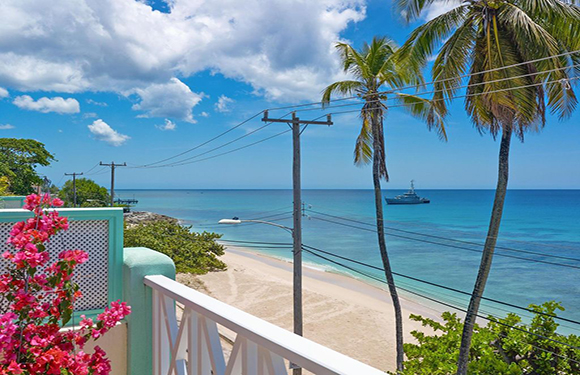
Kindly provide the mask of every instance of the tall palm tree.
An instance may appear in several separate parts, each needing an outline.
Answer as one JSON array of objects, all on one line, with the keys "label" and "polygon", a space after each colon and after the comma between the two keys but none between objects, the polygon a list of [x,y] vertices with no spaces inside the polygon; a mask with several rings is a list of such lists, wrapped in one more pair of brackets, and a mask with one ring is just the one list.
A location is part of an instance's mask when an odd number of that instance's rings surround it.
[{"label": "tall palm tree", "polygon": [[[468,83],[465,96],[465,108],[477,130],[490,133],[494,138],[501,134],[498,181],[487,235],[477,277],[465,319],[456,374],[466,375],[473,327],[490,270],[501,221],[508,180],[508,164],[511,138],[514,134],[523,141],[525,131],[541,129],[545,124],[548,111],[562,119],[570,116],[577,104],[572,85],[575,78],[570,76],[579,73],[580,53],[571,53],[580,49],[580,10],[573,1],[553,0],[457,0],[457,7],[418,27],[399,51],[416,68],[424,67],[436,49],[439,49],[431,71],[434,83],[434,103],[441,113],[446,113],[448,101],[454,97],[464,82]],[[399,11],[410,21],[418,18],[422,10],[438,0],[398,0]]]},{"label": "tall palm tree", "polygon": [[365,101],[361,111],[362,127],[355,144],[354,161],[357,166],[372,163],[377,232],[379,248],[387,281],[395,312],[396,332],[397,370],[402,372],[404,359],[403,342],[403,329],[401,308],[391,268],[385,240],[381,180],[389,178],[386,165],[386,155],[384,139],[383,120],[388,108],[386,101],[391,98],[402,104],[412,114],[426,121],[430,129],[435,128],[442,138],[446,138],[444,123],[442,118],[432,106],[429,100],[408,94],[394,92],[389,90],[400,88],[405,85],[420,85],[422,81],[421,75],[394,57],[397,50],[395,43],[389,39],[375,37],[370,45],[366,43],[358,51],[346,43],[337,43],[336,47],[341,57],[344,71],[352,76],[352,80],[339,81],[328,86],[323,92],[322,103],[329,104],[332,94],[349,95],[357,95]]}]

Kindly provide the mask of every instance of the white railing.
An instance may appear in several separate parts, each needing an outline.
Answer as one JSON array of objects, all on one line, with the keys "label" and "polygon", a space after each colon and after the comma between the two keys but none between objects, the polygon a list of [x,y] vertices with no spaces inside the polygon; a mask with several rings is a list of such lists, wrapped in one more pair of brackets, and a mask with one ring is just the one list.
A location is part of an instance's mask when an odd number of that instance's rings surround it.
[{"label": "white railing", "polygon": [[[385,375],[383,372],[281,328],[181,284],[164,276],[145,276],[144,283],[153,289],[153,375],[288,375],[284,359],[315,374],[350,375]],[[218,324],[238,334],[226,364],[218,330]],[[180,321],[176,318],[175,302],[183,306],[184,310]]]}]

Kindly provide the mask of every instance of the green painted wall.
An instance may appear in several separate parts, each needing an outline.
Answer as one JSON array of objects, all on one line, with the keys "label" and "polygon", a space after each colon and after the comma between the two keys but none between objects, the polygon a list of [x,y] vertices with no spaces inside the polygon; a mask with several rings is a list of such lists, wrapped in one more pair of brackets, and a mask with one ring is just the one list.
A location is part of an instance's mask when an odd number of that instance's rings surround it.
[{"label": "green painted wall", "polygon": [[131,306],[132,312],[127,318],[128,327],[128,354],[127,363],[128,375],[152,375],[152,290],[143,283],[144,277],[148,275],[162,275],[175,280],[175,267],[173,262],[168,256],[147,248],[125,248],[123,259],[123,300]]}]

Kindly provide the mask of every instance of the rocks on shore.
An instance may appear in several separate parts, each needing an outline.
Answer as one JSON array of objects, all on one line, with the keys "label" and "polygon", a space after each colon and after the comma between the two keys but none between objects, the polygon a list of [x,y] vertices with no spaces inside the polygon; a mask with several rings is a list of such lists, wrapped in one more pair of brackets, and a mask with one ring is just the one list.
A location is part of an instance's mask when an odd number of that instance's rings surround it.
[{"label": "rocks on shore", "polygon": [[174,224],[178,224],[179,220],[175,218],[168,216],[151,212],[143,211],[132,211],[124,214],[124,220],[128,227],[136,226],[137,225],[146,223],[163,221],[168,222]]}]

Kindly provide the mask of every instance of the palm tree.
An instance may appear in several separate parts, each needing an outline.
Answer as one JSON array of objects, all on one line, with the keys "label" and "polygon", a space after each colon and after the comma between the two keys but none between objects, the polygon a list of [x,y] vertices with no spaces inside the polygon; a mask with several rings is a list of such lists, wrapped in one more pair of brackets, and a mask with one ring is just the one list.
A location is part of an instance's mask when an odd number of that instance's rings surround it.
[{"label": "palm tree", "polygon": [[[459,6],[416,28],[399,52],[416,68],[424,67],[435,51],[439,47],[432,71],[435,93],[432,100],[442,114],[446,114],[448,102],[453,98],[467,77],[468,84],[465,96],[465,108],[477,130],[490,133],[494,138],[501,134],[498,179],[489,227],[476,280],[465,319],[458,361],[458,375],[467,374],[471,338],[479,307],[491,266],[500,225],[508,181],[508,164],[511,138],[514,134],[523,141],[525,131],[541,129],[545,125],[547,110],[562,119],[570,116],[577,103],[571,84],[571,75],[579,72],[580,54],[575,53],[580,47],[580,9],[573,1],[551,0],[466,0],[457,2]],[[418,18],[422,10],[438,0],[398,0],[399,11],[410,21]]]},{"label": "palm tree", "polygon": [[336,47],[340,54],[344,71],[352,76],[353,80],[338,81],[328,86],[323,92],[322,103],[329,104],[332,94],[357,95],[365,101],[361,111],[362,127],[355,144],[354,161],[357,166],[372,163],[377,232],[379,248],[387,281],[395,312],[397,361],[397,370],[402,372],[404,359],[403,342],[403,330],[401,308],[391,268],[385,240],[381,180],[389,178],[386,165],[383,120],[388,108],[385,101],[391,98],[399,102],[412,114],[426,121],[430,129],[435,127],[442,138],[446,138],[443,120],[431,105],[430,101],[413,95],[393,92],[387,90],[401,88],[404,84],[420,85],[422,81],[421,75],[411,69],[405,64],[394,58],[397,47],[394,42],[386,38],[375,37],[370,45],[365,43],[359,52],[346,43],[337,43]]}]

